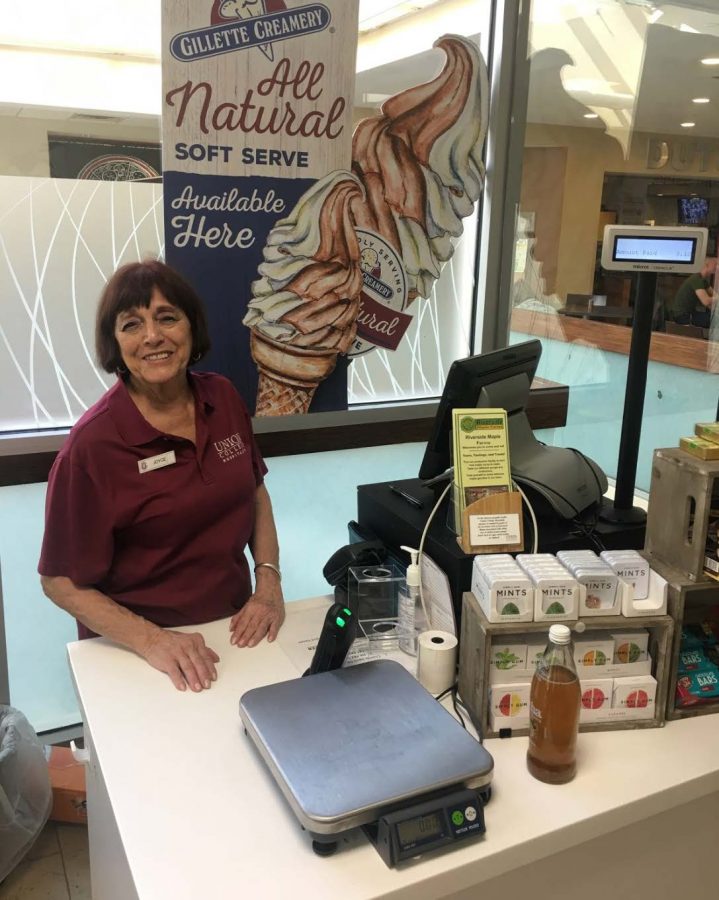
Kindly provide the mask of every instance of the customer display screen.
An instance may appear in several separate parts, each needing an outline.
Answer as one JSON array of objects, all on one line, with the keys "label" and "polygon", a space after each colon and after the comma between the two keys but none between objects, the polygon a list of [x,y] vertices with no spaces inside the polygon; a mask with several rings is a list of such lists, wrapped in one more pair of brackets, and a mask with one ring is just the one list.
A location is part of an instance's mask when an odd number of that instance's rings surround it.
[{"label": "customer display screen", "polygon": [[697,248],[697,237],[670,237],[635,235],[616,235],[614,241],[612,257],[613,262],[674,264],[689,265],[694,264]]}]

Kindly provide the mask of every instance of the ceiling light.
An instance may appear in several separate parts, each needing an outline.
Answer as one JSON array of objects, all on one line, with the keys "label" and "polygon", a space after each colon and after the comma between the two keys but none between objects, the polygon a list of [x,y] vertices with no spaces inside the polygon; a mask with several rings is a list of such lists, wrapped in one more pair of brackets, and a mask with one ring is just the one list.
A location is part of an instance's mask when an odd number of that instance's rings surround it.
[{"label": "ceiling light", "polygon": [[366,92],[361,95],[363,105],[379,105],[388,99],[393,95],[384,93],[366,93]]},{"label": "ceiling light", "polygon": [[[161,53],[161,4],[157,2],[111,4],[112,10],[103,9],[104,15],[91,15],[86,0],[63,0],[61,7],[55,6],[45,10],[44,16],[37,16],[31,5],[26,3],[16,4],[12,16],[4,9],[0,21],[0,45],[14,47],[53,50],[67,50],[96,55],[117,55],[159,60]],[[138,27],[139,15],[142,15],[142,28]],[[126,15],[124,7],[129,7]]]},{"label": "ceiling light", "polygon": [[662,197],[665,195],[662,193],[657,193],[656,196],[658,197]]},{"label": "ceiling light", "polygon": [[710,99],[702,97],[692,98],[692,102],[696,104],[706,104],[710,103]]},{"label": "ceiling light", "polygon": [[719,66],[719,58],[715,57],[709,57],[701,59],[701,64],[708,66]]},{"label": "ceiling light", "polygon": [[686,128],[690,128],[695,127],[695,123],[693,122],[683,122],[682,124],[681,122],[681,127]]},{"label": "ceiling light", "polygon": [[[153,62],[134,62],[104,57],[95,57],[73,53],[68,54],[39,51],[6,50],[0,50],[0,102],[23,106],[59,107],[72,110],[100,114],[126,114],[159,116],[162,96],[160,66]],[[107,91],[107,85],[113,85],[113,90]]]},{"label": "ceiling light", "polygon": [[584,114],[584,118],[587,119],[595,119],[599,118],[599,115],[595,113],[586,113],[588,114]]}]

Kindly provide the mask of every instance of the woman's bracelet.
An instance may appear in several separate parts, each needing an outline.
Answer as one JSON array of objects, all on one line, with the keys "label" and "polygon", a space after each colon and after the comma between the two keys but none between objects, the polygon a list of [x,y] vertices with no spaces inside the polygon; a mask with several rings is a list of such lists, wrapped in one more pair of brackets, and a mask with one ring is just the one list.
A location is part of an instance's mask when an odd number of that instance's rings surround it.
[{"label": "woman's bracelet", "polygon": [[254,569],[255,575],[260,567],[264,567],[268,568],[275,572],[281,583],[282,575],[279,567],[272,563],[268,562],[261,562],[255,564]]}]

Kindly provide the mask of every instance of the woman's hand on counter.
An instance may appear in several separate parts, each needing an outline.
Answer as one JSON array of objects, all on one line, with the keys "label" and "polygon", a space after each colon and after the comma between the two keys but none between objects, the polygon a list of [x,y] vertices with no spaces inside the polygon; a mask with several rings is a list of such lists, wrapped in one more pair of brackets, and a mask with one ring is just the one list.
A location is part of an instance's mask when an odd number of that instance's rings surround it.
[{"label": "woman's hand on counter", "polygon": [[241,647],[255,647],[266,635],[269,642],[274,641],[285,618],[284,602],[279,580],[274,578],[273,574],[268,570],[268,577],[258,576],[255,593],[250,597],[240,611],[233,616],[230,623],[231,643]]},{"label": "woman's hand on counter", "polygon": [[184,691],[187,687],[196,692],[210,688],[212,682],[217,679],[216,664],[220,658],[217,653],[206,645],[203,636],[198,633],[185,633],[159,628],[151,636],[141,652],[146,661],[155,668],[166,673],[178,690]]}]

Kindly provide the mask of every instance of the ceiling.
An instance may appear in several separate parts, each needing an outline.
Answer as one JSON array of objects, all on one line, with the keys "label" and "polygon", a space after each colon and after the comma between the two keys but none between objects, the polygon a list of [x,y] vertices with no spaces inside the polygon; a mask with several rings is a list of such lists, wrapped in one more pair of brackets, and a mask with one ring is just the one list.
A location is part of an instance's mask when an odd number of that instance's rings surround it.
[{"label": "ceiling", "polygon": [[[528,121],[600,129],[617,137],[626,148],[633,130],[719,138],[719,68],[701,65],[701,58],[719,55],[719,0],[533,0]],[[89,0],[64,0],[37,17],[31,4],[17,4],[15,0],[0,0],[0,114],[27,117],[64,119],[106,115],[128,126],[159,121],[160,0],[104,0],[101,10]],[[434,37],[451,30],[476,33],[489,20],[491,0],[437,0],[434,4],[360,36],[355,102],[359,106],[377,105],[383,98],[433,76],[441,65],[441,52],[429,49]],[[30,101],[14,99],[11,92],[18,84],[27,86],[33,66],[30,49],[50,56],[54,73],[66,59],[85,66],[124,66],[123,84],[136,79],[141,100],[129,111],[119,100],[115,108],[105,109],[98,98],[65,105],[52,94],[60,77],[43,77]],[[413,4],[397,0],[360,0],[360,19],[392,4],[409,10]],[[80,87],[104,83],[100,68],[92,74],[79,77]],[[702,106],[691,103],[695,96],[711,100]],[[59,41],[60,19],[69,35]],[[688,120],[696,122],[691,132],[680,125]],[[2,70],[3,51],[9,68]]]},{"label": "ceiling", "polygon": [[[687,9],[688,4],[649,3],[645,0],[624,2],[585,3],[584,7],[596,7],[596,12],[581,17],[572,15],[559,24],[540,19],[533,26],[528,120],[532,122],[601,129],[617,137],[625,148],[633,131],[719,137],[719,68],[701,64],[703,57],[719,57],[719,1],[710,0],[714,11]],[[579,6],[551,0],[555,13],[558,6]],[[699,96],[710,101],[700,105],[691,101]],[[694,129],[682,128],[682,122],[695,122]]]}]

